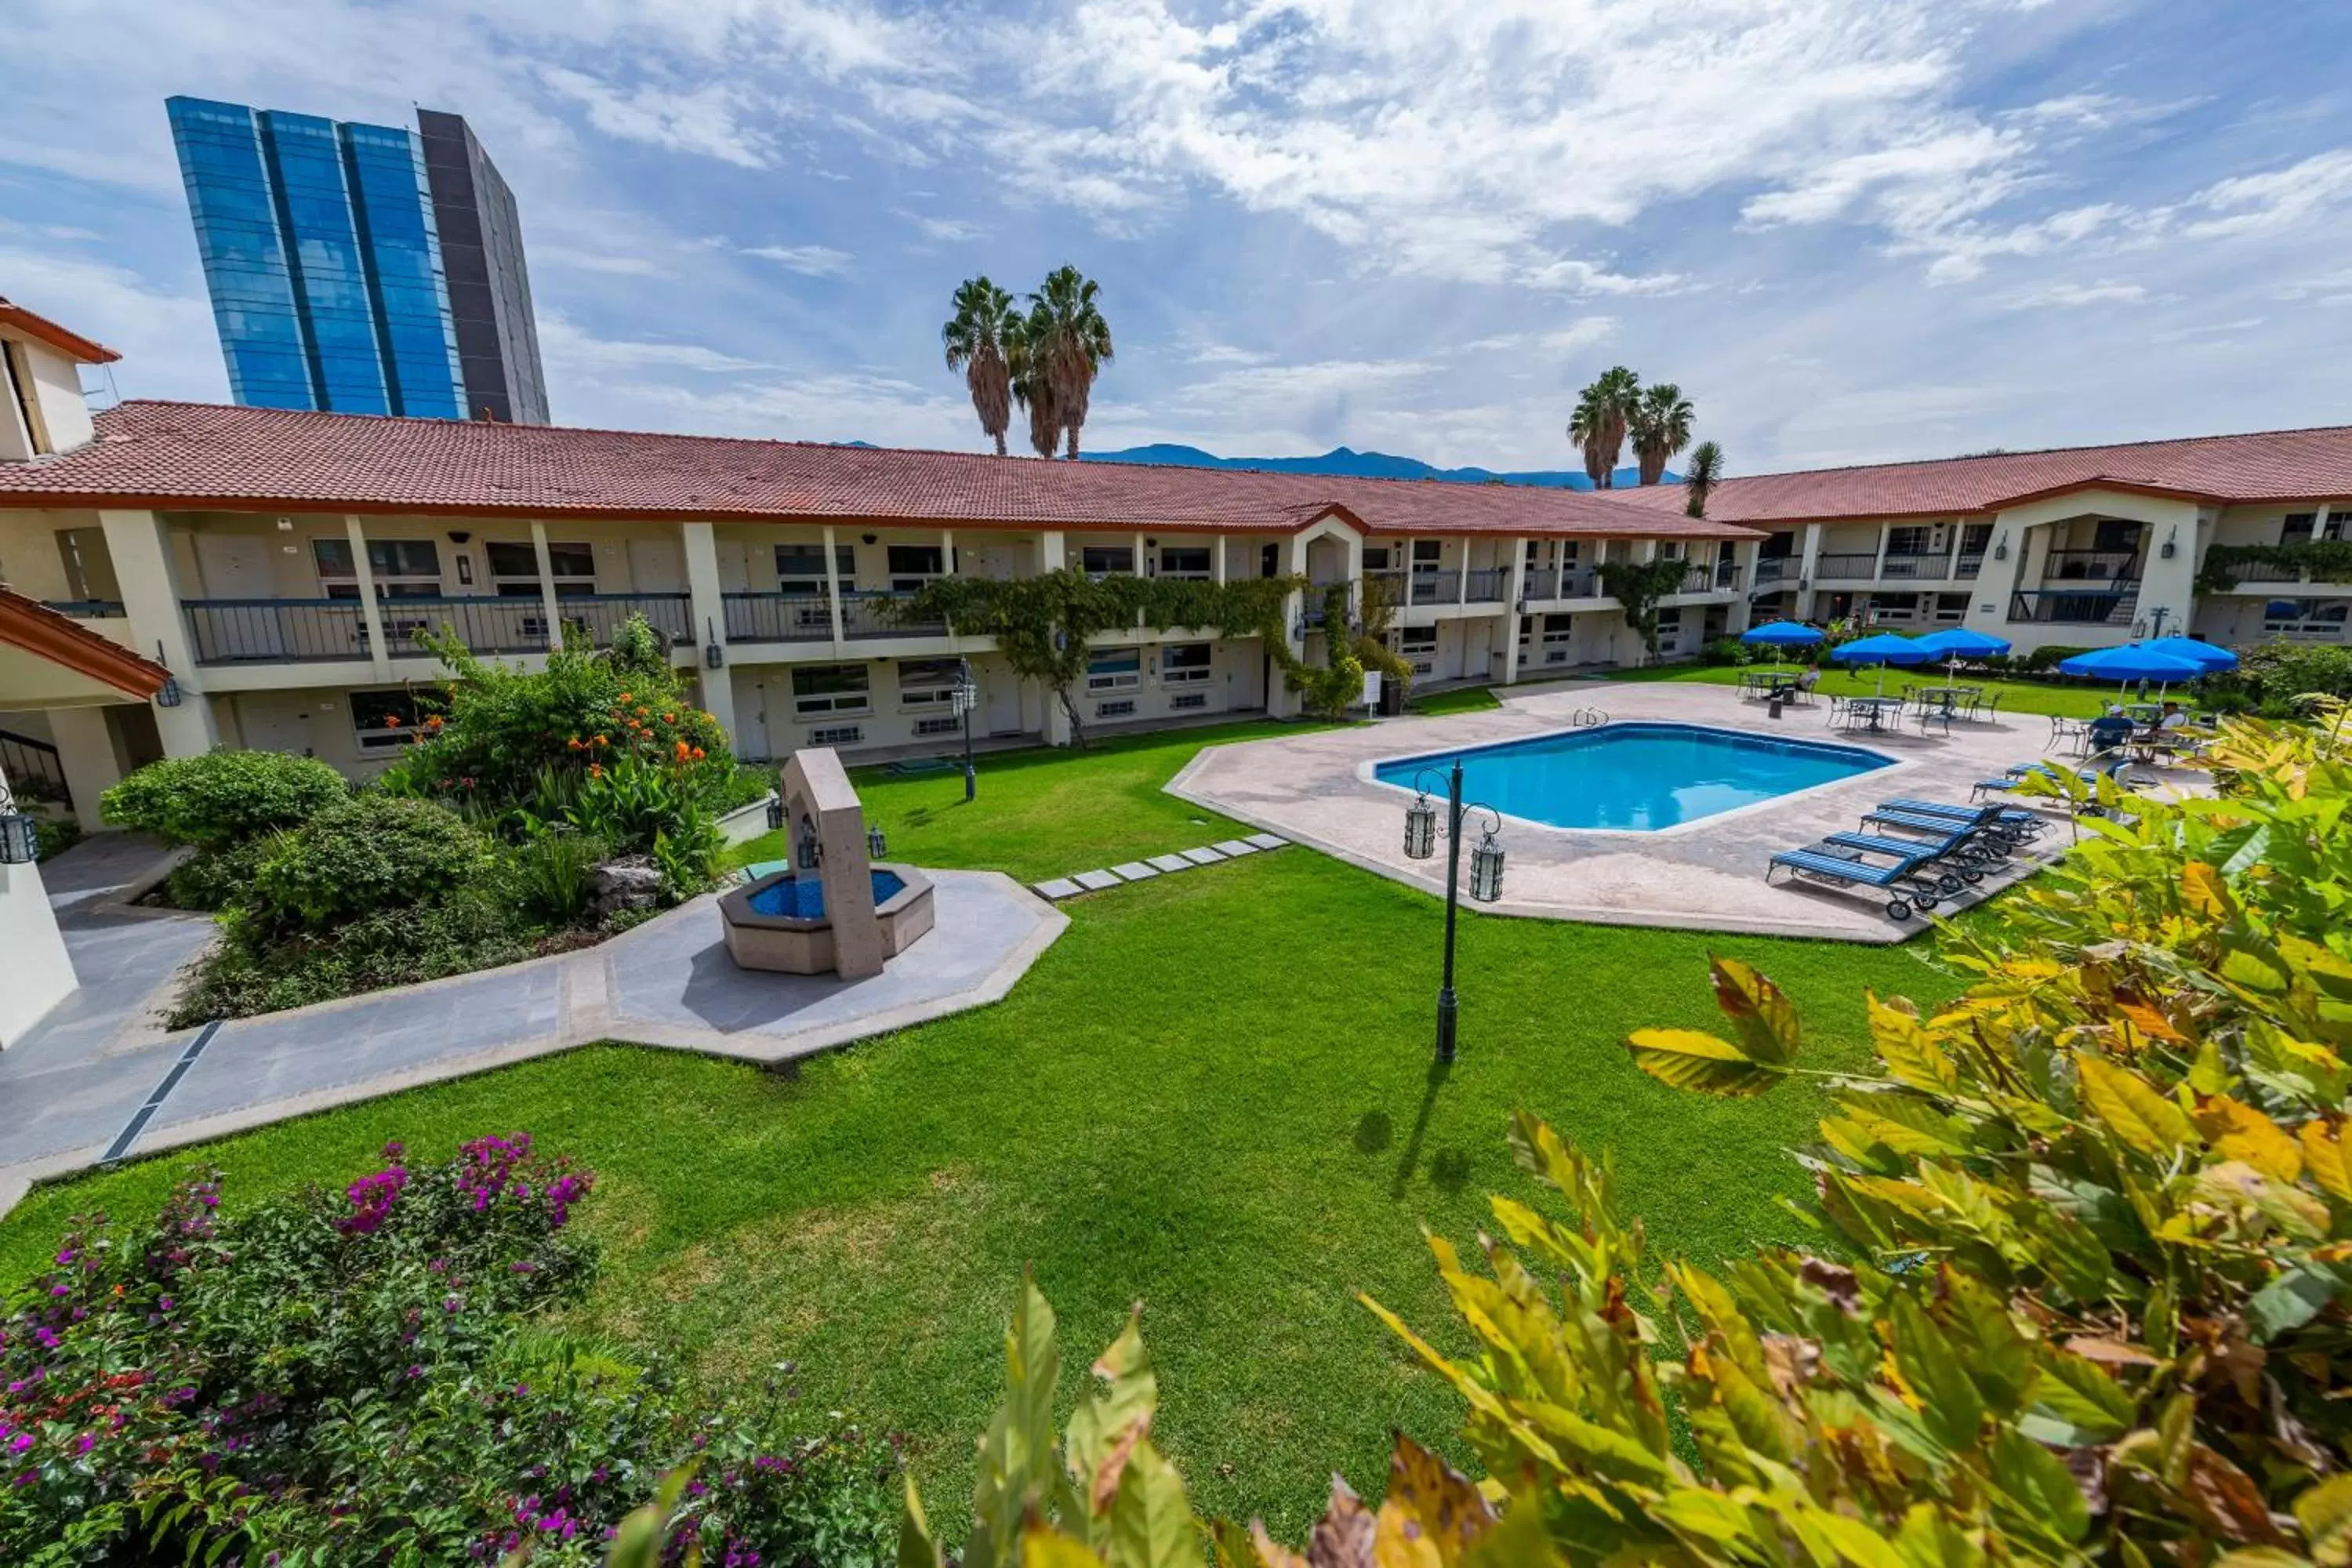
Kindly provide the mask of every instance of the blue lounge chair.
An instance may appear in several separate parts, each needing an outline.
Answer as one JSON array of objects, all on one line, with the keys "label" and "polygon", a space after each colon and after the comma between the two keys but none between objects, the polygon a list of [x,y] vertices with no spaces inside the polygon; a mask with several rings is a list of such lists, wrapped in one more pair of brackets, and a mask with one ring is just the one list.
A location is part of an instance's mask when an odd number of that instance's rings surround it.
[{"label": "blue lounge chair", "polygon": [[1904,863],[1917,884],[1947,896],[1958,896],[1966,886],[1982,882],[1984,872],[1953,858],[1958,845],[1946,846],[1931,840],[1894,838],[1877,835],[1842,832],[1827,836],[1822,843],[1885,856]]},{"label": "blue lounge chair", "polygon": [[1909,919],[1914,909],[1933,910],[1937,897],[1909,885],[1914,875],[1901,865],[1875,865],[1864,858],[1865,851],[1823,844],[1774,854],[1767,871],[1767,883],[1772,884],[1775,873],[1785,869],[1792,878],[1816,881],[1835,887],[1864,887],[1889,893],[1885,910],[1890,919],[1899,921]]},{"label": "blue lounge chair", "polygon": [[1945,817],[1882,809],[1863,815],[1860,825],[1866,829],[1892,830],[1910,837],[1906,841],[1933,847],[1939,857],[1971,866],[1987,866],[2004,858],[2015,845],[1990,831]]},{"label": "blue lounge chair", "polygon": [[[2065,776],[2045,762],[2011,767],[2000,778],[1981,780],[1971,786],[1972,798],[2014,791],[2030,776],[2036,774],[2061,781]],[[2095,785],[2098,777],[2105,775],[2122,787],[2126,783],[2125,774],[2132,764],[2128,758],[2076,770],[2074,777],[2085,785]],[[2097,810],[2095,806],[2085,806],[2084,810]]]},{"label": "blue lounge chair", "polygon": [[1974,827],[1984,828],[1997,837],[2021,841],[2039,836],[2048,826],[2047,820],[2035,813],[2020,808],[1988,803],[1962,805],[1905,797],[1879,802],[1881,810],[1906,812],[1916,816],[1942,817]]}]

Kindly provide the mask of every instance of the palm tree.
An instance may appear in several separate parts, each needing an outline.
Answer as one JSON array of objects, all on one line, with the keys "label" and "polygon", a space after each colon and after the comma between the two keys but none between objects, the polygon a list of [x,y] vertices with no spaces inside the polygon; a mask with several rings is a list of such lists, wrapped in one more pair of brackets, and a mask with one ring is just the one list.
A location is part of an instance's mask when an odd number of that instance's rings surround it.
[{"label": "palm tree", "polygon": [[1026,329],[1033,372],[1050,395],[1052,414],[1067,434],[1066,458],[1076,459],[1079,456],[1080,434],[1087,415],[1091,385],[1101,366],[1114,357],[1110,330],[1097,305],[1098,286],[1066,264],[1048,275],[1040,289],[1030,295],[1030,312]]},{"label": "palm tree", "polygon": [[1640,378],[1629,369],[1617,365],[1603,374],[1581,391],[1567,433],[1582,451],[1586,471],[1597,489],[1613,488],[1613,477],[1630,422],[1641,395]]},{"label": "palm tree", "polygon": [[1644,487],[1659,483],[1668,459],[1689,445],[1695,409],[1675,384],[1654,384],[1648,387],[1629,412],[1629,428],[1639,468],[1639,483]]},{"label": "palm tree", "polygon": [[964,280],[952,296],[953,315],[941,328],[947,368],[964,371],[971,400],[984,432],[993,439],[997,456],[1006,455],[1006,433],[1010,424],[1012,384],[1008,348],[1019,321],[1011,295],[982,276]]},{"label": "palm tree", "polygon": [[1040,458],[1052,458],[1060,442],[1062,431],[1052,384],[1045,374],[1037,345],[1044,340],[1045,326],[1034,309],[1026,317],[1015,312],[1010,320],[1007,344],[1011,395],[1028,414],[1031,446]]},{"label": "palm tree", "polygon": [[1723,478],[1724,455],[1718,443],[1710,440],[1700,443],[1692,449],[1685,474],[1687,490],[1686,515],[1695,518],[1704,518],[1708,497],[1713,488]]}]

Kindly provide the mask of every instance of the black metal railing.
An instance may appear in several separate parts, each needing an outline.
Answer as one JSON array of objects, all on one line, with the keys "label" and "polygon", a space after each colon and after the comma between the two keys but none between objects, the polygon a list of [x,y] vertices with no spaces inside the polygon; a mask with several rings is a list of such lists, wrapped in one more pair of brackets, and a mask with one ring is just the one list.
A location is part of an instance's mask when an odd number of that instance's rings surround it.
[{"label": "black metal railing", "polygon": [[1461,572],[1450,570],[1416,570],[1411,574],[1409,604],[1418,605],[1457,603],[1460,597]]},{"label": "black metal railing", "polygon": [[2305,571],[2295,564],[2248,562],[2230,568],[2230,575],[2242,584],[2284,584],[2299,583],[2305,580]]},{"label": "black metal railing", "polygon": [[1507,568],[1492,567],[1470,570],[1465,575],[1465,600],[1473,603],[1499,603],[1507,596],[1510,574]]},{"label": "black metal railing", "polygon": [[2091,590],[2059,590],[2019,591],[2013,595],[2010,620],[2021,623],[2107,626],[2129,623],[2137,607],[2137,586],[2122,591]]},{"label": "black metal railing", "polygon": [[1800,563],[1797,558],[1788,556],[1760,557],[1755,562],[1754,581],[1759,587],[1778,584],[1797,574]]},{"label": "black metal railing", "polygon": [[1816,558],[1814,575],[1817,580],[1868,580],[1875,575],[1878,559],[1876,552],[1848,552],[1821,554]]},{"label": "black metal railing", "polygon": [[641,615],[672,647],[691,646],[699,640],[693,621],[690,595],[683,593],[564,595],[559,598],[559,610],[568,635],[583,631],[593,647],[609,647],[614,635],[632,615]]},{"label": "black metal railing", "polygon": [[196,663],[205,665],[367,659],[371,656],[361,603],[355,599],[212,599],[183,601]]},{"label": "black metal railing", "polygon": [[60,614],[76,618],[119,618],[127,616],[127,606],[120,601],[91,599],[79,600],[43,601],[45,607]]},{"label": "black metal railing", "polygon": [[1376,585],[1386,590],[1387,602],[1392,605],[1403,604],[1406,588],[1406,573],[1401,569],[1372,569],[1362,574],[1367,589]]},{"label": "black metal railing", "polygon": [[1877,575],[1885,579],[1945,579],[1951,574],[1950,557],[1943,552],[1890,552],[1884,557]]},{"label": "black metal railing", "polygon": [[1600,595],[1596,572],[1591,566],[1572,565],[1528,571],[1526,579],[1523,597],[1527,603],[1594,597]]},{"label": "black metal railing", "polygon": [[829,599],[821,593],[731,592],[721,594],[725,639],[731,643],[832,640],[833,626]]},{"label": "black metal railing", "polygon": [[2042,579],[2046,582],[2063,581],[2122,582],[2137,577],[2138,552],[2064,549],[2048,552]]},{"label": "black metal railing", "polygon": [[914,595],[886,591],[845,591],[841,603],[844,637],[850,639],[944,636],[949,628],[943,619],[907,620],[897,608]]},{"label": "black metal railing", "polygon": [[[356,599],[210,599],[182,601],[197,663],[208,665],[361,660],[371,658],[369,634],[361,602]],[[429,652],[422,639],[425,635],[453,635],[469,650],[479,653],[523,653],[545,651],[551,644],[544,603],[539,598],[480,596],[388,597],[376,603],[391,657],[416,657]]]},{"label": "black metal railing", "polygon": [[5,776],[8,790],[19,803],[49,802],[71,805],[71,797],[57,746],[47,742],[0,729],[0,776]]},{"label": "black metal railing", "polygon": [[1986,557],[1985,552],[1980,550],[1972,552],[1964,551],[1956,559],[1952,574],[1953,580],[1972,580],[1979,575]]}]

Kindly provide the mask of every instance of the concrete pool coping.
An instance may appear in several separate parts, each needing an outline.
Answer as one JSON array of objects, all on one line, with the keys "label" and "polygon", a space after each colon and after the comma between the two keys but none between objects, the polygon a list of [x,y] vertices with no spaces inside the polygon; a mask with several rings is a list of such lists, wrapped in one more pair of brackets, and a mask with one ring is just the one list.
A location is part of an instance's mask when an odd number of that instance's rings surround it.
[{"label": "concrete pool coping", "polygon": [[[1874,735],[1866,748],[1895,759],[1886,767],[1701,819],[1675,832],[1562,829],[1514,817],[1506,825],[1506,899],[1475,910],[1513,917],[1893,944],[1931,929],[1928,921],[1889,921],[1881,897],[1798,884],[1767,888],[1763,879],[1772,853],[1852,828],[1879,800],[1903,795],[1966,802],[1972,783],[2050,755],[2048,718],[2038,714],[2003,714],[1990,723],[1953,725],[1951,736]],[[1777,723],[1733,688],[1697,683],[1573,681],[1503,692],[1498,709],[1433,718],[1410,718],[1204,748],[1165,787],[1181,799],[1282,836],[1378,875],[1443,897],[1444,858],[1412,862],[1402,854],[1402,789],[1365,777],[1370,763],[1522,739],[1570,728],[1579,710],[1601,706],[1610,719],[1688,723],[1760,737],[1848,743],[1826,731],[1827,705],[1790,709]],[[2063,854],[2074,837],[2066,817],[2054,812],[2042,841],[1982,884],[1939,906],[1938,916],[1971,907]],[[2142,769],[2175,786],[2183,775]]]},{"label": "concrete pool coping", "polygon": [[1744,740],[1764,740],[1876,759],[1879,765],[1856,773],[1790,791],[1660,828],[1582,827],[1561,825],[1484,806],[1507,825],[1548,831],[1641,842],[1682,834],[1746,813],[1756,812],[1877,773],[1902,760],[1885,751],[1843,742],[1812,741],[1801,737],[1761,734],[1716,724],[1631,718],[1604,725],[1549,730],[1469,745],[1412,752],[1400,756],[1368,759],[1357,764],[1356,777],[1376,788],[1411,795],[1412,788],[1377,778],[1378,769],[1396,763],[1496,751],[1556,738],[1602,735],[1633,725],[1666,727],[1715,733]]}]

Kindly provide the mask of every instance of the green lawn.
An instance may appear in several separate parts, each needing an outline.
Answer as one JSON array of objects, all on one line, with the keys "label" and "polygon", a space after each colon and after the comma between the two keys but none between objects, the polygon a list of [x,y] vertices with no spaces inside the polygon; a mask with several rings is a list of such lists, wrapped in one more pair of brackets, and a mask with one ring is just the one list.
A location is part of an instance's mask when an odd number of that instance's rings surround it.
[{"label": "green lawn", "polygon": [[[1297,1540],[1336,1468],[1376,1492],[1391,1426],[1458,1449],[1459,1408],[1352,1298],[1361,1289],[1432,1329],[1448,1320],[1418,1227],[1472,1243],[1490,1189],[1533,1196],[1504,1146],[1506,1112],[1528,1106],[1580,1142],[1613,1149],[1624,1199],[1661,1249],[1708,1258],[1807,1232],[1779,1203],[1808,1189],[1785,1149],[1806,1139],[1818,1103],[1806,1089],[1739,1103],[1685,1097],[1636,1073],[1619,1045],[1633,1026],[1709,1022],[1705,962],[1711,949],[1759,962],[1805,1011],[1814,1066],[1861,1062],[1864,986],[1938,1002],[1958,987],[1917,945],[1892,950],[1468,917],[1461,931],[1462,1059],[1446,1076],[1429,1069],[1442,907],[1431,898],[1297,847],[1074,900],[1071,928],[1005,1003],[773,1072],[653,1049],[593,1048],[253,1132],[204,1150],[238,1195],[361,1171],[387,1137],[436,1152],[477,1132],[527,1129],[601,1172],[583,1219],[607,1245],[606,1267],[580,1322],[719,1380],[760,1374],[788,1360],[803,1397],[906,1433],[938,1521],[963,1516],[975,1437],[1000,1388],[1003,1316],[1025,1265],[1062,1311],[1070,1381],[1139,1300],[1163,1390],[1162,1436],[1206,1509],[1267,1521]],[[1204,738],[1193,731],[1066,756],[1000,759],[969,809],[953,777],[867,783],[899,855],[932,865],[1002,864],[1026,877],[1202,837],[1187,807],[1153,791]],[[40,1264],[68,1213],[151,1206],[190,1157],[179,1154],[37,1193],[0,1226],[0,1279]]]},{"label": "green lawn", "polygon": [[[852,771],[869,821],[886,829],[891,857],[933,867],[995,868],[1027,882],[1177,850],[1253,830],[1164,793],[1162,786],[1202,745],[1301,731],[1313,724],[1260,721],[1093,740],[1082,754],[1045,748],[982,754],[977,758],[978,799],[966,804],[961,766],[917,775],[893,775],[881,767]],[[750,840],[730,853],[734,865],[782,858],[788,851],[782,833]]]},{"label": "green lawn", "polygon": [[[1959,683],[1977,685],[2001,693],[2000,711],[2084,718],[2098,717],[2115,695],[2114,686],[2063,687],[1963,674]],[[1706,667],[1677,664],[1615,672],[1609,679],[1630,681],[1666,681],[1737,686],[1741,670],[1737,667]],[[1875,669],[1856,671],[1831,668],[1823,669],[1818,689],[1820,693],[1850,696],[1871,695],[1880,690],[1880,672]],[[1890,668],[1885,672],[1885,690],[1897,694],[1905,684],[1942,684],[1940,672]]]},{"label": "green lawn", "polygon": [[1473,686],[1451,689],[1410,700],[1407,704],[1408,711],[1423,716],[1436,716],[1491,710],[1501,705],[1491,687]]}]

